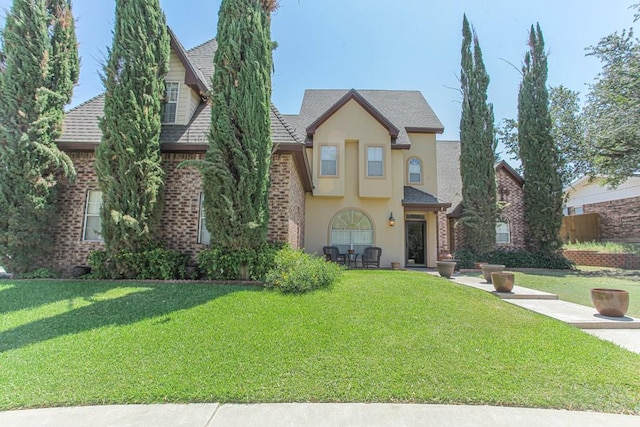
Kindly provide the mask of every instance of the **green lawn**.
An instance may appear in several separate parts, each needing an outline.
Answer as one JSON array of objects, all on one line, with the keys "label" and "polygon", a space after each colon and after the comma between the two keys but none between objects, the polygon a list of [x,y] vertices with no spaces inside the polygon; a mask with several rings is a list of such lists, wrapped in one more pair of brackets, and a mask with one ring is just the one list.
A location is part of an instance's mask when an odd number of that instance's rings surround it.
[{"label": "green lawn", "polygon": [[347,271],[341,282],[330,289],[303,295],[286,295],[257,288],[185,283],[58,281],[0,281],[0,409],[83,404],[175,402],[415,402],[508,405],[640,413],[640,356],[561,323],[510,305],[487,293],[418,272],[378,271]]},{"label": "green lawn", "polygon": [[540,270],[521,272],[516,272],[515,283],[521,286],[557,294],[560,299],[588,306],[593,306],[590,295],[590,288],[614,288],[629,291],[629,308],[627,315],[640,319],[640,272],[636,271],[615,270],[592,267],[590,268],[580,267],[578,271]]}]

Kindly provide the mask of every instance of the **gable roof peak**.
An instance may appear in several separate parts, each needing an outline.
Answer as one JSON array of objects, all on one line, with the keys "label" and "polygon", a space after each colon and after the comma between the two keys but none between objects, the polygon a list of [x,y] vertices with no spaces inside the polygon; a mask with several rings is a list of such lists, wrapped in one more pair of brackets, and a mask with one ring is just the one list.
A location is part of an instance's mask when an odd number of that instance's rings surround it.
[{"label": "gable roof peak", "polygon": [[352,100],[356,102],[385,128],[387,129],[391,137],[395,140],[400,132],[398,128],[363,96],[356,89],[350,89],[333,105],[327,110],[310,125],[307,127],[306,131],[308,136],[314,135],[318,128],[350,101]]}]

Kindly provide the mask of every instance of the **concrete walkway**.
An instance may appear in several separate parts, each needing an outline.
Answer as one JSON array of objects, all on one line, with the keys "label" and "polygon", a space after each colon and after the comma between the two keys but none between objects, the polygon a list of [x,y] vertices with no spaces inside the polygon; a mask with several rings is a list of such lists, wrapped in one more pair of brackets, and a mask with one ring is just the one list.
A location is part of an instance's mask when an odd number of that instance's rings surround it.
[{"label": "concrete walkway", "polygon": [[[601,316],[594,308],[559,300],[557,295],[518,286],[514,286],[513,291],[509,293],[496,292],[492,284],[488,284],[483,278],[461,274],[455,274],[450,280],[460,284],[482,290],[494,294],[507,302],[556,319],[581,329],[602,339],[610,341],[633,352],[640,353],[640,320],[627,316],[621,318]],[[426,273],[438,276],[438,272],[429,270]]]},{"label": "concrete walkway", "polygon": [[0,412],[0,425],[4,427],[86,427],[114,427],[118,426],[137,427],[268,427],[291,426],[319,427],[342,426],[348,427],[407,426],[505,427],[509,426],[548,427],[572,426],[589,427],[608,425],[623,427],[640,426],[640,417],[636,416],[555,410],[503,407],[405,404],[331,404],[286,403],[282,404],[236,404],[130,405],[39,409],[19,411]]},{"label": "concrete walkway", "polygon": [[[337,426],[369,427],[374,426],[416,426],[499,427],[514,426],[551,427],[570,426],[591,427],[609,425],[623,427],[640,426],[640,416],[636,416],[557,410],[503,407],[412,404],[379,404],[347,403],[343,404],[301,403],[266,404],[212,404],[122,405],[21,410],[0,412],[0,427],[78,427],[82,426],[103,427],[125,426],[130,427],[177,427],[181,426],[198,427]],[[512,293],[497,293],[482,278],[455,274],[451,281],[492,293],[508,302],[571,324],[599,337],[613,342],[632,351],[640,353],[640,321],[629,317],[620,319],[599,316],[595,309],[562,301],[555,295],[516,286]]]}]

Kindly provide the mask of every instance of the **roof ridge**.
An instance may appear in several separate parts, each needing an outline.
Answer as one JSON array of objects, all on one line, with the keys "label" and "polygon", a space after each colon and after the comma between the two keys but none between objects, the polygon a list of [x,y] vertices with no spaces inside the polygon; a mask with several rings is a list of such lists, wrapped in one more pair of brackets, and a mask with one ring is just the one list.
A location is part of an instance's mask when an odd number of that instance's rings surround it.
[{"label": "roof ridge", "polygon": [[291,125],[283,116],[279,111],[275,105],[271,101],[270,106],[272,111],[276,117],[287,131],[293,138],[297,142],[301,144],[303,143],[299,137],[295,129]]},{"label": "roof ridge", "polygon": [[216,38],[214,37],[198,45],[187,50],[188,53],[190,53],[195,50],[200,48],[209,43],[216,41]]},{"label": "roof ridge", "polygon": [[67,114],[86,105],[87,104],[105,95],[105,92],[101,92],[101,93],[81,103],[67,111],[66,112],[65,114]]}]

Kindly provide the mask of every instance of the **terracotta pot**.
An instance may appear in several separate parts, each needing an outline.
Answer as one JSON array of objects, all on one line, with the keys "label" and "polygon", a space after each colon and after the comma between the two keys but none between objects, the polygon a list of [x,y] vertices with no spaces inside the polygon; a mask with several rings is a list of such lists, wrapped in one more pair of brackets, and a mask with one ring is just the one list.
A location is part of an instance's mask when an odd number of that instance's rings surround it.
[{"label": "terracotta pot", "polygon": [[400,269],[400,262],[391,262],[391,267],[393,270],[397,270]]},{"label": "terracotta pot", "polygon": [[487,262],[475,262],[474,264],[474,268],[477,270],[481,269],[481,266],[485,264],[487,264]]},{"label": "terracotta pot", "polygon": [[591,289],[591,298],[593,303],[600,315],[611,317],[624,317],[628,309],[629,301],[628,291],[616,289],[596,288]]},{"label": "terracotta pot", "polygon": [[508,272],[495,272],[495,271],[491,273],[492,282],[494,287],[497,292],[512,292],[514,285],[514,281],[515,277],[514,273]]},{"label": "terracotta pot", "polygon": [[484,278],[487,283],[492,283],[491,274],[493,272],[501,272],[505,269],[505,265],[490,264],[483,264],[480,266],[483,273]]},{"label": "terracotta pot", "polygon": [[453,261],[437,261],[436,263],[438,272],[442,277],[449,278],[453,275],[457,263]]}]

